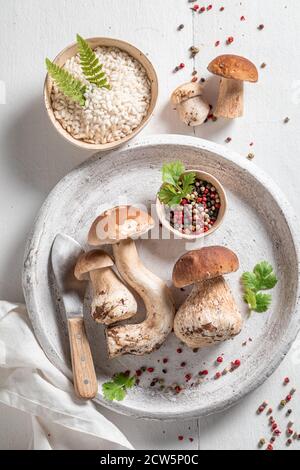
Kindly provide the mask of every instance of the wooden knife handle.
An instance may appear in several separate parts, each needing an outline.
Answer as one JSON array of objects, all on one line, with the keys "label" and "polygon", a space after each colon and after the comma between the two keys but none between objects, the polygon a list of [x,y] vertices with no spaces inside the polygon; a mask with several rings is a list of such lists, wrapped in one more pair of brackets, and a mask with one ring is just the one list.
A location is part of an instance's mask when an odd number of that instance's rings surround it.
[{"label": "wooden knife handle", "polygon": [[74,387],[76,395],[81,398],[87,399],[94,398],[96,395],[98,390],[98,386],[91,352],[85,329],[83,318],[79,317],[80,318],[74,318],[68,319],[68,324],[70,343],[72,364]]}]

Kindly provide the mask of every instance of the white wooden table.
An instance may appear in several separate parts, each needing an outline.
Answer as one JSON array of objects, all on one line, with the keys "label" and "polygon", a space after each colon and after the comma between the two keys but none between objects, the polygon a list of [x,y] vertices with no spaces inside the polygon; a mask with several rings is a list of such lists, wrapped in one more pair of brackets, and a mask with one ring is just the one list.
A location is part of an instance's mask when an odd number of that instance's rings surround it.
[{"label": "white wooden table", "polygon": [[[131,42],[148,54],[157,69],[160,85],[160,95],[155,114],[143,134],[164,133],[194,134],[223,144],[227,136],[232,138],[230,146],[245,158],[250,151],[255,153],[255,163],[265,169],[284,190],[294,207],[298,209],[300,162],[299,154],[300,142],[300,67],[298,41],[300,22],[299,0],[226,0],[196,1],[200,6],[213,4],[212,10],[199,14],[192,14],[188,0],[43,0],[0,0],[0,222],[0,298],[13,301],[22,301],[21,277],[22,259],[26,236],[35,215],[51,188],[76,165],[84,161],[90,155],[65,143],[48,122],[42,103],[42,87],[45,74],[44,61],[46,56],[52,58],[66,45],[72,43],[77,32],[86,37],[99,36],[112,36]],[[164,423],[137,421],[103,410],[104,414],[119,426],[136,448],[151,449],[255,449],[259,438],[268,435],[266,419],[256,415],[257,406],[266,398],[275,407],[288,390],[282,386],[283,378],[288,375],[293,385],[300,387],[300,339],[275,374],[258,390],[240,402],[236,407],[218,415],[188,422]],[[181,125],[169,102],[169,95],[175,86],[190,79],[194,64],[189,55],[190,45],[197,45],[201,49],[194,62],[200,77],[209,77],[205,67],[215,55],[227,52],[237,53],[250,58],[259,66],[264,62],[268,65],[260,70],[260,83],[246,85],[245,117],[233,122],[217,121],[208,123],[195,130]],[[26,445],[30,419],[23,413],[0,406],[0,449],[22,449]],[[213,105],[215,99],[217,80],[209,78],[206,93]],[[293,402],[293,418],[300,432],[300,400]],[[185,62],[185,68],[177,73],[172,73],[175,65]],[[286,449],[284,437],[278,441],[277,448]],[[234,36],[234,42],[228,47],[225,43],[228,36]],[[178,24],[184,24],[184,30],[177,31]],[[300,450],[300,440],[292,447]],[[266,25],[262,31],[256,28],[261,24]],[[184,435],[184,441],[178,441],[178,435]],[[287,117],[291,118],[289,123],[282,122]],[[243,14],[246,21],[239,20]]]}]

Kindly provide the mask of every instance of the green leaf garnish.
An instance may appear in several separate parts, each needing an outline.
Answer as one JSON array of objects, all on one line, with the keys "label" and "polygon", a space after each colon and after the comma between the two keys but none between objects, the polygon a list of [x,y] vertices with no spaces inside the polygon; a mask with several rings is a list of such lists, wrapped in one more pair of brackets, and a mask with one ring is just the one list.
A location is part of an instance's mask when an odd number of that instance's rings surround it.
[{"label": "green leaf garnish", "polygon": [[81,81],[77,79],[73,76],[66,70],[60,67],[52,62],[46,57],[46,65],[48,72],[51,77],[55,82],[60,91],[67,97],[78,103],[83,107],[85,103],[85,97],[86,87]]},{"label": "green leaf garnish", "polygon": [[256,298],[256,294],[252,291],[249,289],[247,289],[244,295],[244,300],[248,305],[250,311],[253,310],[255,310],[257,306]]},{"label": "green leaf garnish", "polygon": [[107,81],[105,74],[102,69],[104,65],[101,65],[97,56],[86,40],[85,40],[77,33],[77,42],[82,70],[85,77],[90,83],[95,85],[99,88],[105,88],[110,89],[110,86]]},{"label": "green leaf garnish", "polygon": [[103,384],[102,387],[103,394],[105,399],[112,401],[114,400],[121,401],[125,398],[128,389],[132,388],[135,384],[136,379],[135,376],[130,377],[123,373],[119,373],[114,376],[112,380]]},{"label": "green leaf garnish", "polygon": [[265,294],[259,291],[269,290],[275,287],[278,281],[275,273],[271,264],[265,261],[262,261],[254,267],[253,272],[247,272],[243,273],[242,278],[242,284],[245,291],[244,296],[244,300],[248,305],[250,311],[255,311],[259,313],[262,313],[267,311],[271,304],[272,298],[270,294]]},{"label": "green leaf garnish", "polygon": [[192,191],[196,178],[196,174],[192,172],[190,173],[184,174],[185,168],[182,162],[176,160],[175,162],[164,164],[162,170],[162,176],[163,184],[158,194],[158,198],[163,204],[171,206],[178,205],[181,201],[184,198]]},{"label": "green leaf garnish", "polygon": [[270,294],[260,293],[260,292],[256,294],[256,307],[254,310],[259,313],[262,313],[267,311],[271,304],[272,300],[272,296]]}]

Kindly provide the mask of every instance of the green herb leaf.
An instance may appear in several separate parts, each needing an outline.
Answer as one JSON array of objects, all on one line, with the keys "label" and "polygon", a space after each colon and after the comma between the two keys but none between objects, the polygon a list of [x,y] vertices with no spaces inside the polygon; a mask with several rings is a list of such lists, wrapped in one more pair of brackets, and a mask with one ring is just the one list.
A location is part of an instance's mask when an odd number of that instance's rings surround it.
[{"label": "green herb leaf", "polygon": [[258,282],[259,286],[259,290],[265,290],[272,289],[277,283],[277,279],[275,273],[274,273],[272,265],[265,261],[260,262],[262,263],[257,264],[253,270]]},{"label": "green herb leaf", "polygon": [[104,88],[110,89],[110,86],[107,81],[105,74],[102,69],[103,67],[95,53],[86,40],[85,40],[77,33],[77,41],[80,58],[81,66],[83,72],[85,77],[90,83],[95,85],[99,88],[106,87]]},{"label": "green herb leaf", "polygon": [[79,80],[72,76],[69,72],[50,61],[47,57],[46,59],[46,65],[48,72],[50,76],[55,82],[60,91],[67,97],[78,103],[83,107],[85,103],[85,98],[86,86]]},{"label": "green herb leaf", "polygon": [[242,283],[245,291],[244,296],[244,301],[248,304],[250,311],[253,310],[259,313],[262,313],[267,311],[271,304],[272,298],[270,294],[265,294],[259,291],[268,290],[274,288],[278,281],[271,264],[265,261],[262,261],[254,267],[253,272],[245,272],[242,276]]},{"label": "green herb leaf", "polygon": [[128,389],[132,388],[134,385],[136,380],[135,376],[130,377],[122,373],[119,373],[113,377],[112,381],[107,382],[102,385],[102,389],[104,397],[108,400],[113,401],[113,400],[122,401],[125,397]]},{"label": "green herb leaf", "polygon": [[257,293],[256,296],[256,306],[254,309],[255,311],[259,313],[263,313],[267,311],[271,305],[272,297],[270,294],[261,293]]},{"label": "green herb leaf", "polygon": [[195,182],[196,176],[196,174],[192,172],[191,173],[187,173],[182,176],[182,191],[185,195],[189,194],[192,190]]},{"label": "green herb leaf", "polygon": [[185,170],[183,163],[179,161],[175,161],[177,162],[167,163],[169,164],[164,164],[162,170],[162,179],[164,183],[168,183],[174,186],[178,186],[178,184],[180,177]]},{"label": "green herb leaf", "polygon": [[251,290],[254,292],[258,291],[259,287],[257,278],[255,274],[250,272],[245,272],[242,276],[242,283],[245,289]]},{"label": "green herb leaf", "polygon": [[247,289],[244,295],[244,300],[248,305],[250,311],[253,310],[255,310],[257,306],[256,295],[252,290],[248,289]]}]

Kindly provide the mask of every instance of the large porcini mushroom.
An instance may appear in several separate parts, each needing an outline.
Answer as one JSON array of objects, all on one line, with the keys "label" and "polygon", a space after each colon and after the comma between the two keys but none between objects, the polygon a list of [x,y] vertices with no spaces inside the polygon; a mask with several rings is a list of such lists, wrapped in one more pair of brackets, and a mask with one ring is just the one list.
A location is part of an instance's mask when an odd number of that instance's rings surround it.
[{"label": "large porcini mushroom", "polygon": [[239,263],[237,256],[227,248],[219,246],[212,246],[188,252],[177,261],[173,270],[173,282],[175,286],[180,288],[194,284],[193,289],[176,314],[174,322],[174,331],[177,337],[192,348],[206,347],[231,338],[240,333],[242,326],[242,318],[231,292],[222,275],[239,270]]},{"label": "large porcini mushroom", "polygon": [[135,298],[125,285],[121,281],[112,269],[114,263],[111,257],[105,252],[101,250],[94,250],[82,254],[77,261],[74,272],[76,278],[80,280],[87,279],[91,280],[93,291],[93,297],[91,307],[91,315],[96,322],[107,325],[130,318],[136,314],[137,310],[137,304]]},{"label": "large porcini mushroom", "polygon": [[132,206],[119,206],[104,212],[93,223],[88,236],[88,242],[92,245],[112,244],[116,266],[121,276],[143,299],[146,309],[146,318],[143,322],[138,324],[122,325],[108,328],[106,332],[108,351],[111,358],[124,354],[142,355],[151,352],[160,347],[172,329],[175,310],[174,303],[169,289],[163,281],[144,266],[139,257],[133,238],[138,238],[147,232],[155,225],[151,216],[139,209]]},{"label": "large porcini mushroom", "polygon": [[214,115],[217,117],[234,118],[241,117],[243,113],[244,81],[253,82],[258,82],[258,72],[256,66],[249,60],[243,57],[235,55],[220,55],[213,60],[208,66],[208,69],[211,73],[221,77],[218,100]]},{"label": "large porcini mushroom", "polygon": [[197,126],[202,124],[206,119],[210,111],[209,104],[204,100],[202,96],[203,90],[203,86],[198,82],[189,82],[182,85],[175,89],[171,96],[171,100],[174,106],[175,105],[180,118],[183,122],[189,126]]}]

